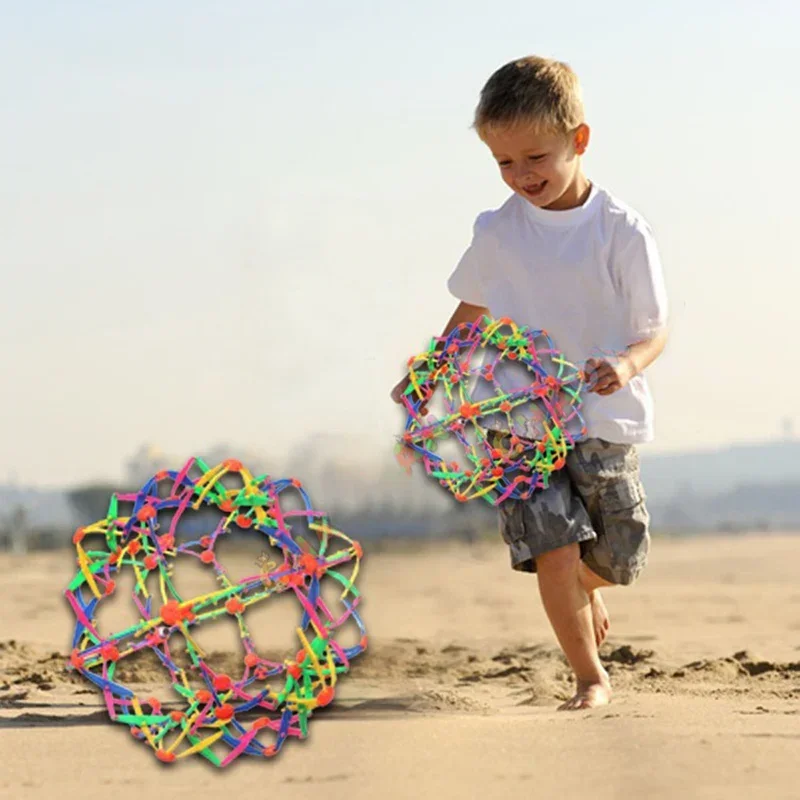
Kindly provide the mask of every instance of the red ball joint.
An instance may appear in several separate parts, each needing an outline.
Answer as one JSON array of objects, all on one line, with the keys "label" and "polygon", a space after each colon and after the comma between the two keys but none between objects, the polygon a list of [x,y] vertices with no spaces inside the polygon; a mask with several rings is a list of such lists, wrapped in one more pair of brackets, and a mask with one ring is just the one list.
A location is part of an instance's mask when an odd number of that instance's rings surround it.
[{"label": "red ball joint", "polygon": [[152,519],[156,516],[156,509],[152,505],[145,504],[137,513],[136,517],[139,522],[146,522]]},{"label": "red ball joint", "polygon": [[229,614],[234,615],[242,612],[245,608],[244,604],[236,597],[232,597],[226,602],[225,606],[226,610]]},{"label": "red ball joint", "polygon": [[117,647],[110,644],[106,644],[101,647],[101,655],[104,660],[109,661],[116,662],[119,658],[119,651]]},{"label": "red ball joint", "polygon": [[317,697],[317,701],[319,706],[324,707],[328,705],[333,701],[334,697],[334,692],[333,688],[329,686],[325,688],[321,691]]},{"label": "red ball joint", "polygon": [[160,615],[164,623],[170,627],[175,625],[179,622],[181,615],[178,602],[174,600],[170,600],[160,608]]}]

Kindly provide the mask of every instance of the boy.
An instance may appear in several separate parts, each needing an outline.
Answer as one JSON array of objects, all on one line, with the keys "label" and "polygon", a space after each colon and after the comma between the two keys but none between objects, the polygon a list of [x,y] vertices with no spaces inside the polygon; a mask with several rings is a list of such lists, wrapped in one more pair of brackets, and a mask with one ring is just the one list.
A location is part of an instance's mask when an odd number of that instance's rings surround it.
[{"label": "boy", "polygon": [[[477,216],[472,242],[449,279],[448,288],[460,302],[443,333],[485,314],[495,318],[508,317],[518,324],[547,331],[567,360],[586,369],[590,387],[581,409],[588,435],[569,455],[565,468],[553,474],[550,485],[526,501],[505,501],[499,509],[501,535],[510,549],[513,569],[537,573],[541,598],[552,627],[576,677],[577,692],[561,709],[585,709],[610,702],[611,684],[597,653],[610,625],[599,588],[633,583],[646,562],[650,540],[636,445],[653,439],[652,400],[643,372],[662,351],[666,341],[667,301],[658,253],[649,226],[641,216],[585,177],[580,161],[589,144],[590,130],[585,122],[578,79],[567,64],[534,56],[508,63],[492,75],[481,92],[474,127],[498,163],[502,178],[514,194],[498,209]],[[406,377],[391,393],[398,403],[408,381]],[[617,353],[617,358],[592,358],[596,352]]]}]

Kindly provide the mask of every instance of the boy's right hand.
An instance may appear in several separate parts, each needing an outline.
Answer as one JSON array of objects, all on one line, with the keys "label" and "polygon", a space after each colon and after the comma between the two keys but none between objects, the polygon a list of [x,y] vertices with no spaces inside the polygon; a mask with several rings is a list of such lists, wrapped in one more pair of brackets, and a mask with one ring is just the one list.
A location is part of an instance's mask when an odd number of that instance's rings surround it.
[{"label": "boy's right hand", "polygon": [[[410,378],[408,374],[392,389],[391,397],[394,402],[402,405],[402,399],[406,390],[410,384]],[[418,412],[422,415],[427,414],[427,405],[423,403]]]},{"label": "boy's right hand", "polygon": [[[485,316],[490,316],[489,309],[483,306],[476,306],[460,301],[443,331],[441,339],[447,336],[456,327],[464,323],[472,323]],[[411,381],[407,374],[391,391],[391,398],[395,403],[402,404],[402,398]],[[428,411],[427,402],[423,402],[418,410],[421,415],[427,415]]]}]

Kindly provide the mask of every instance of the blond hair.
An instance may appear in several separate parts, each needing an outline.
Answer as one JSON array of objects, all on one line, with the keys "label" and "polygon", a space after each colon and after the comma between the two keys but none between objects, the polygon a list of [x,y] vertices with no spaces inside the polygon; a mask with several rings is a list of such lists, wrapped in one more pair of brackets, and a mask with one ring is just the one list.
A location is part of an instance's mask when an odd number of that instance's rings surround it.
[{"label": "blond hair", "polygon": [[494,72],[483,87],[475,114],[473,126],[480,136],[494,129],[524,124],[552,132],[569,133],[584,122],[584,113],[581,90],[577,76],[568,64],[550,59],[534,56],[529,56],[508,63]]}]

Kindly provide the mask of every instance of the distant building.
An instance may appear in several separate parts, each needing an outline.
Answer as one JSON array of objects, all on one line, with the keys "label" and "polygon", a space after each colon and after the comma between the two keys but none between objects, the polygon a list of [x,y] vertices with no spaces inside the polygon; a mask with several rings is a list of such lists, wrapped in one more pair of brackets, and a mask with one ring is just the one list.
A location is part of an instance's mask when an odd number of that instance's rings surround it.
[{"label": "distant building", "polygon": [[31,549],[56,546],[63,541],[68,541],[68,536],[80,523],[76,512],[65,491],[28,489],[15,486],[0,486],[0,549],[16,552],[25,552]]}]

